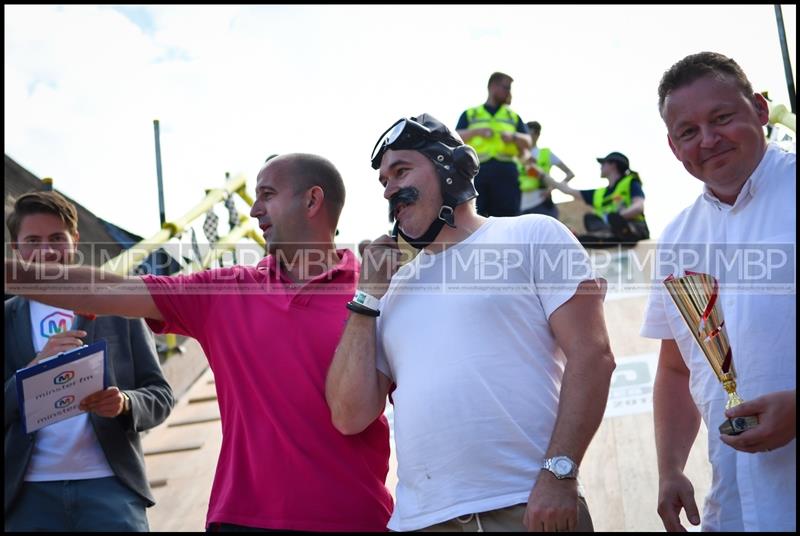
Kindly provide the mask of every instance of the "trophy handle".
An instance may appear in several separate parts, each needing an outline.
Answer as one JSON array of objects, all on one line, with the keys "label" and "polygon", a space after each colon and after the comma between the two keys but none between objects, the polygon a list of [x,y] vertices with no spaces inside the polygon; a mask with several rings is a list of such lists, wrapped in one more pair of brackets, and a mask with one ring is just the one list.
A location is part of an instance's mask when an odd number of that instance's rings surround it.
[{"label": "trophy handle", "polygon": [[[758,418],[755,416],[744,416],[725,420],[719,427],[720,433],[728,435],[737,435],[758,425]],[[726,410],[736,406],[744,402],[742,398],[736,393],[736,383],[733,374],[729,372],[724,374],[722,378],[723,386],[728,395],[728,399],[725,408]]]},{"label": "trophy handle", "polygon": [[736,392],[736,382],[732,373],[725,373],[722,378],[723,386],[728,395],[728,399],[725,408],[726,410],[736,406],[744,402],[742,398]]}]

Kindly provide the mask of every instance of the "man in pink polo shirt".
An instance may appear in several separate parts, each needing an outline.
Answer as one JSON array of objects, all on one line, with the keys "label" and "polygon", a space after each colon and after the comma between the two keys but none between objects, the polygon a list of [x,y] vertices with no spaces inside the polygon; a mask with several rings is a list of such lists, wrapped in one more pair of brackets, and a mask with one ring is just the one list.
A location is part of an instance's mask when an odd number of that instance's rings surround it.
[{"label": "man in pink polo shirt", "polygon": [[[347,318],[346,304],[354,294],[359,267],[351,250],[335,250],[334,234],[345,196],[342,178],[330,161],[310,154],[288,154],[271,159],[260,169],[251,216],[257,219],[268,245],[268,255],[256,266],[234,266],[186,275],[129,277],[104,274],[89,266],[63,268],[58,283],[86,284],[99,280],[110,291],[126,289],[123,293],[36,296],[41,302],[102,314],[145,317],[154,331],[178,333],[196,338],[203,348],[215,377],[224,434],[206,521],[209,530],[220,531],[252,528],[311,531],[383,531],[392,510],[392,498],[384,485],[389,459],[388,422],[380,416],[360,434],[345,437],[334,428],[325,398],[325,377]],[[36,274],[56,275],[56,267],[41,265],[28,272],[6,260],[6,289],[26,295],[25,284],[36,282]],[[12,270],[17,275],[10,286]]]}]

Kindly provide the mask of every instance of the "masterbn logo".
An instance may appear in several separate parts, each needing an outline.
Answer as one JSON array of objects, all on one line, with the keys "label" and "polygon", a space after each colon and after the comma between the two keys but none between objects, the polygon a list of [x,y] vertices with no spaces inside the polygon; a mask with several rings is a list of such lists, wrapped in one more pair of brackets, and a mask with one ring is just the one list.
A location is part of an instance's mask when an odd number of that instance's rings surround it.
[{"label": "masterbn logo", "polygon": [[75,371],[63,371],[53,379],[54,384],[58,385],[66,383],[74,379],[75,375]]},{"label": "masterbn logo", "polygon": [[72,404],[75,400],[75,395],[67,395],[56,401],[54,405],[55,409],[61,409],[66,407]]},{"label": "masterbn logo", "polygon": [[42,337],[48,338],[58,333],[67,331],[69,326],[73,319],[73,316],[60,311],[56,311],[43,318],[40,323],[40,332]]}]

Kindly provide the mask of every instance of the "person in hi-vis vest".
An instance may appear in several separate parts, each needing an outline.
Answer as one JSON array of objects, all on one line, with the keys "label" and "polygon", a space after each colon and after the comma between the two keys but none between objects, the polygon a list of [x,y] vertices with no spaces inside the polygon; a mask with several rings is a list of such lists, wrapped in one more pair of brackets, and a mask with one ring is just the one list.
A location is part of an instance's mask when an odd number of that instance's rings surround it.
[{"label": "person in hi-vis vest", "polygon": [[517,216],[520,211],[519,164],[520,156],[531,147],[532,143],[527,127],[518,115],[508,107],[511,101],[511,86],[513,79],[507,74],[496,72],[490,76],[488,84],[488,97],[484,104],[465,110],[461,115],[455,129],[465,142],[474,148],[480,161],[480,169],[474,183],[479,195],[476,202],[477,212],[484,216]]},{"label": "person in hi-vis vest", "polygon": [[576,190],[561,182],[557,182],[546,176],[545,181],[550,185],[574,197],[579,198],[594,208],[594,212],[583,216],[587,234],[578,236],[579,241],[584,245],[633,244],[640,240],[649,239],[649,231],[644,214],[644,196],[641,179],[637,172],[630,170],[629,160],[623,153],[611,152],[605,157],[596,159],[601,165],[601,177],[608,179],[609,183],[607,187],[588,190]]},{"label": "person in hi-vis vest", "polygon": [[555,166],[561,169],[566,174],[562,181],[567,184],[575,175],[571,170],[551,149],[537,146],[537,142],[541,133],[541,124],[535,120],[527,123],[532,140],[532,146],[521,164],[519,182],[521,193],[521,204],[520,208],[521,214],[542,214],[551,216],[558,219],[559,212],[550,194],[553,188],[545,183],[541,174],[550,174],[550,169]]}]

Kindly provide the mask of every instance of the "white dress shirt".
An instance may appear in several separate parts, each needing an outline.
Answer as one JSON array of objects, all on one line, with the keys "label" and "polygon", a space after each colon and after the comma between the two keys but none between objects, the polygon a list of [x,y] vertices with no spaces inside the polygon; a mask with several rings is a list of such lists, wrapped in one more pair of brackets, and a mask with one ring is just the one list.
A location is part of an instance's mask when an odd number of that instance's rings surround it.
[{"label": "white dress shirt", "polygon": [[653,290],[650,296],[641,333],[645,337],[675,340],[690,372],[690,392],[709,431],[708,450],[713,471],[712,486],[706,499],[701,529],[715,531],[796,531],[796,440],[770,452],[746,453],[731,448],[719,439],[718,427],[723,421],[727,394],[661,283],[667,275],[681,276],[687,270],[711,274],[719,279],[719,304],[723,314],[737,378],[737,391],[744,400],[750,400],[768,393],[796,389],[796,274],[795,270],[796,218],[796,156],[770,144],[759,165],[745,184],[733,205],[721,203],[708,188],[666,228],[659,242]]}]

